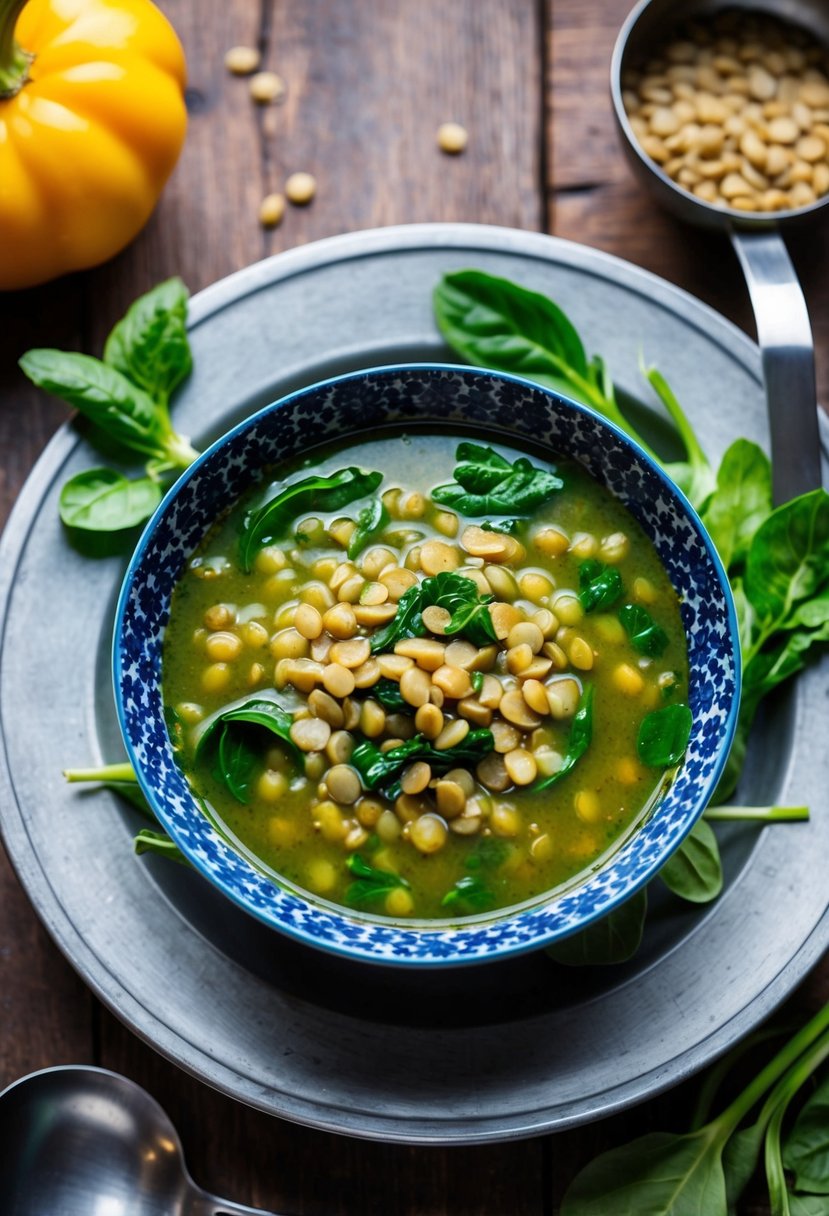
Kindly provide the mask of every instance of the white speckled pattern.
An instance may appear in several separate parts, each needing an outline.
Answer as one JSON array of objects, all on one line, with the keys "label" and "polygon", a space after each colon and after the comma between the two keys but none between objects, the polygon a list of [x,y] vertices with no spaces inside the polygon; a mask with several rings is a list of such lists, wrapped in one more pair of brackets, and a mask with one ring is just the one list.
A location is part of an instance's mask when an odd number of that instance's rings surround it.
[{"label": "white speckled pattern", "polygon": [[[738,710],[739,660],[736,620],[727,580],[711,543],[685,499],[634,443],[590,410],[523,380],[479,370],[418,364],[372,370],[331,380],[290,396],[253,416],[208,450],[173,487],[147,527],[127,572],[117,611],[114,659],[115,693],[122,733],[143,789],[159,819],[197,869],[242,907],[287,935],[340,954],[377,962],[434,966],[479,961],[539,947],[575,931],[614,908],[647,882],[684,838],[710,798],[728,753]],[[219,512],[258,479],[265,467],[300,454],[308,445],[415,419],[479,429],[520,445],[522,437],[577,459],[624,503],[651,538],[683,602],[681,609],[689,644],[691,706],[694,724],[686,759],[674,783],[644,826],[599,870],[574,889],[518,912],[503,910],[467,923],[418,927],[335,908],[275,884],[224,842],[204,815],[175,762],[165,724],[159,683],[161,643],[172,591],[183,565]]]}]

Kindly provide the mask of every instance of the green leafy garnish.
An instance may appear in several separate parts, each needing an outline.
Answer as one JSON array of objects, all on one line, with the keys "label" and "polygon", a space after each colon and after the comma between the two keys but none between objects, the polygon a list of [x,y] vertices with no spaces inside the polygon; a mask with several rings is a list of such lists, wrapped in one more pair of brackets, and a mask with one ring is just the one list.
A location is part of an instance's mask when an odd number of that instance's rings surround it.
[{"label": "green leafy garnish", "polygon": [[180,279],[170,279],[138,299],[115,326],[107,341],[103,361],[84,354],[47,349],[31,349],[20,358],[21,369],[37,386],[62,399],[86,416],[100,433],[123,448],[140,454],[146,461],[146,478],[130,479],[115,470],[100,468],[77,474],[63,487],[58,508],[65,526],[87,532],[117,532],[148,519],[158,505],[163,491],[160,483],[167,474],[187,467],[199,454],[172,426],[168,409],[170,396],[191,370],[192,363],[186,328],[188,293]]},{"label": "green leafy garnish", "polygon": [[696,903],[706,903],[716,898],[722,890],[723,876],[718,843],[712,830],[704,820],[699,820],[679,848],[659,871],[659,876],[671,891],[688,901]]},{"label": "green leafy garnish", "polygon": [[249,573],[255,553],[269,541],[279,536],[298,515],[317,510],[325,512],[335,511],[374,492],[382,482],[383,476],[381,472],[365,472],[355,467],[347,467],[328,476],[311,476],[289,484],[272,498],[254,507],[245,515],[240,534],[240,562],[243,570]]},{"label": "green leafy garnish", "polygon": [[105,344],[103,360],[145,391],[156,401],[166,405],[174,391],[192,370],[192,358],[186,331],[188,292],[179,278],[172,278],[136,300],[130,307],[122,320],[115,325]]},{"label": "green leafy garnish", "polygon": [[476,695],[480,693],[483,687],[484,679],[484,674],[480,671],[472,671],[470,674],[470,679],[473,691]]},{"label": "green leafy garnish", "polygon": [[404,699],[400,691],[399,684],[395,681],[382,676],[370,689],[371,695],[389,712],[404,712],[411,713],[413,707]]},{"label": "green leafy garnish", "polygon": [[653,657],[659,657],[667,647],[669,640],[667,634],[653,619],[650,613],[642,605],[627,603],[620,608],[618,615],[632,645],[638,652]]},{"label": "green leafy garnish", "polygon": [[384,753],[372,741],[365,739],[359,742],[352,752],[349,762],[359,772],[364,789],[381,791],[391,801],[401,793],[396,781],[403,768],[418,760],[426,761],[435,773],[442,773],[456,767],[474,768],[481,759],[494,749],[494,738],[490,730],[483,728],[470,731],[462,741],[453,747],[438,750],[421,734]]},{"label": "green leafy garnish", "polygon": [[521,520],[514,518],[501,520],[495,522],[487,520],[483,521],[480,526],[483,531],[512,535],[516,534],[520,528]]},{"label": "green leafy garnish", "polygon": [[[560,1216],[606,1216],[611,1195],[613,1216],[702,1216],[736,1212],[741,1194],[753,1174],[762,1148],[772,1211],[777,1216],[825,1213],[829,1182],[825,1113],[820,1124],[820,1102],[815,1109],[819,1121],[807,1120],[806,1143],[818,1146],[815,1171],[798,1172],[799,1155],[780,1143],[784,1119],[792,1100],[829,1056],[829,1004],[777,1053],[716,1118],[683,1134],[655,1131],[597,1157],[580,1172],[565,1195]],[[796,1173],[793,1187],[783,1171],[786,1165]],[[760,1105],[752,1123],[745,1122]]]},{"label": "green leafy garnish", "polygon": [[281,741],[295,760],[300,771],[304,770],[304,754],[291,739],[290,730],[293,720],[292,715],[272,700],[255,693],[233,707],[218,712],[202,723],[196,744],[194,760],[197,764],[215,745],[214,772],[217,779],[223,782],[235,799],[243,804],[249,803],[251,782],[257,767],[261,764],[262,748],[256,744],[255,729],[264,730]]},{"label": "green leafy garnish", "polygon": [[637,739],[637,749],[640,760],[648,766],[662,769],[671,768],[680,762],[687,747],[693,723],[692,714],[687,705],[675,703],[651,712],[641,721]]},{"label": "green leafy garnish", "polygon": [[386,895],[397,888],[409,888],[409,883],[398,874],[373,867],[366,862],[357,852],[349,856],[346,864],[351,873],[355,875],[356,880],[349,885],[346,892],[346,899],[348,903],[357,905],[373,901]]},{"label": "green leafy garnish", "polygon": [[371,640],[371,651],[375,654],[392,650],[397,642],[410,637],[423,636],[427,631],[422,619],[422,612],[426,607],[435,606],[442,607],[452,615],[445,631],[447,635],[462,634],[479,647],[498,641],[487,606],[494,598],[490,595],[481,596],[473,580],[452,572],[443,572],[425,578],[408,589],[399,600],[395,617],[382,629],[375,632]]},{"label": "green leafy garnish", "polygon": [[746,439],[737,439],[725,452],[717,473],[716,486],[702,515],[702,519],[714,541],[720,557],[727,568],[743,563],[757,529],[772,512],[771,462],[759,446]]},{"label": "green leafy garnish", "polygon": [[455,482],[436,487],[432,492],[432,499],[436,502],[451,507],[468,516],[530,514],[554,496],[563,485],[562,481],[553,471],[536,467],[527,459],[522,457],[511,463],[493,449],[465,441],[460,443],[456,451]]},{"label": "green leafy garnish", "polygon": [[147,519],[155,510],[162,498],[162,488],[158,482],[149,477],[130,480],[113,469],[104,467],[85,470],[69,479],[62,487],[59,500],[59,512],[62,522],[68,527],[97,532],[111,532],[133,527]]},{"label": "green leafy garnish", "polygon": [[560,768],[554,773],[536,780],[528,787],[531,792],[536,793],[549,788],[565,777],[582,757],[590,746],[592,735],[594,687],[592,685],[584,690],[576,713],[573,718],[568,741],[568,748]]},{"label": "green leafy garnish", "polygon": [[353,561],[365,548],[376,534],[381,531],[389,522],[390,516],[381,498],[377,498],[367,507],[360,512],[357,521],[357,526],[347,547],[347,557]]},{"label": "green leafy garnish", "polygon": [[579,566],[579,599],[585,612],[609,609],[623,593],[623,586],[620,572],[614,567],[605,564],[590,557]]},{"label": "green leafy garnish", "polygon": [[463,913],[470,911],[481,911],[491,906],[494,901],[494,895],[479,878],[471,875],[460,878],[455,884],[443,897],[441,901],[441,906],[449,909],[458,908]]}]

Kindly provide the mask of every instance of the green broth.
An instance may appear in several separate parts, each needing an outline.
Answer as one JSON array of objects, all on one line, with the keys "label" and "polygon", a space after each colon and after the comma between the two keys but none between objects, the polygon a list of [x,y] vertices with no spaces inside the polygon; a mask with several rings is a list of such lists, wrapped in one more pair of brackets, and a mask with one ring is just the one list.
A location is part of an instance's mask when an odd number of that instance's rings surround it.
[{"label": "green broth", "polygon": [[[197,740],[210,716],[256,692],[294,711],[307,709],[308,694],[283,679],[293,660],[281,653],[299,603],[317,603],[322,613],[333,594],[320,589],[347,560],[344,545],[368,498],[331,513],[307,512],[263,548],[246,574],[239,565],[239,533],[246,513],[264,487],[231,508],[212,529],[176,588],[164,644],[163,684],[181,767],[219,825],[259,866],[324,899],[377,915],[459,919],[534,899],[590,870],[634,830],[669,776],[640,763],[635,742],[646,713],[687,696],[687,656],[677,597],[650,542],[626,510],[572,461],[555,462],[565,485],[548,503],[517,525],[518,554],[508,563],[483,563],[460,549],[469,520],[428,500],[433,487],[452,480],[457,436],[414,433],[381,437],[315,453],[302,465],[280,469],[273,492],[287,479],[334,472],[345,464],[385,471],[380,489],[391,515],[352,563],[363,576],[362,595],[393,567],[417,566],[416,553],[430,540],[449,546],[478,581],[494,569],[495,603],[513,604],[518,616],[548,624],[544,608],[558,617],[532,660],[556,659],[537,682],[541,687],[575,679],[581,692],[593,687],[592,741],[571,771],[545,791],[533,792],[532,783],[493,790],[476,781],[460,819],[437,814],[433,785],[398,804],[365,789],[356,803],[335,803],[324,783],[332,762],[322,750],[306,752],[306,774],[285,745],[257,727],[246,736],[256,755],[244,804],[216,773],[214,751],[195,757]],[[566,753],[573,722],[539,713],[540,725],[519,732],[518,750],[531,755],[520,763],[553,766]],[[591,556],[620,572],[624,594],[607,609],[582,612],[577,599],[580,569]],[[666,634],[663,653],[649,657],[634,648],[618,617],[624,603],[641,604]],[[440,819],[441,846],[429,853],[413,844],[412,822],[422,814]],[[505,640],[485,675],[509,687],[527,688],[521,673],[508,670]],[[378,872],[399,878],[360,885],[350,857]],[[552,528],[564,535],[565,552],[554,554],[539,547]],[[371,686],[353,690],[350,712],[376,700]],[[386,729],[371,740],[378,748],[402,723],[387,710]],[[472,705],[472,731],[486,722],[487,709]],[[456,701],[445,699],[446,723],[461,716]],[[500,444],[496,447],[510,462],[525,454]],[[363,624],[356,635],[371,637],[374,627]],[[307,659],[315,644],[308,640],[300,657]],[[351,737],[362,738],[363,716]],[[442,645],[453,639],[425,634]]]}]

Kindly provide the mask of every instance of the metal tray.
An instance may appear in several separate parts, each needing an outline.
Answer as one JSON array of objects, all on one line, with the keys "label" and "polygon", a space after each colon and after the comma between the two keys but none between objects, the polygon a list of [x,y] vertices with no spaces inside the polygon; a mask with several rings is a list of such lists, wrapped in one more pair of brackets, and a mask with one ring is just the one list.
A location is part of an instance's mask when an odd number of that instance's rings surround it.
[{"label": "metal tray", "polygon": [[[155,858],[135,859],[130,838],[136,822],[113,796],[66,787],[60,768],[121,757],[108,675],[112,611],[126,556],[90,559],[69,547],[57,518],[57,496],[64,478],[98,461],[80,431],[68,425],[49,444],[22,492],[0,545],[0,820],[8,853],[40,918],[88,985],[138,1036],[211,1086],[273,1115],[356,1136],[412,1143],[469,1143],[539,1134],[602,1116],[655,1094],[704,1066],[770,1013],[819,959],[829,940],[825,859],[829,853],[829,755],[818,746],[829,686],[827,657],[780,695],[758,726],[745,774],[744,802],[807,802],[814,812],[809,825],[729,826],[721,834],[728,885],[718,902],[700,909],[656,895],[640,954],[626,967],[570,972],[538,954],[461,971],[410,974],[340,961],[287,942],[220,898],[200,877]],[[622,391],[640,397],[639,352],[665,372],[715,459],[738,434],[767,442],[758,350],[741,332],[694,298],[626,263],[581,246],[534,234],[468,225],[423,225],[365,232],[319,242],[252,266],[198,294],[190,309],[196,371],[175,405],[176,426],[201,447],[249,411],[303,384],[342,371],[397,361],[447,358],[431,314],[431,291],[441,272],[470,265],[510,277],[552,296],[570,313],[592,351],[601,351]],[[52,623],[33,635],[32,621]]]}]

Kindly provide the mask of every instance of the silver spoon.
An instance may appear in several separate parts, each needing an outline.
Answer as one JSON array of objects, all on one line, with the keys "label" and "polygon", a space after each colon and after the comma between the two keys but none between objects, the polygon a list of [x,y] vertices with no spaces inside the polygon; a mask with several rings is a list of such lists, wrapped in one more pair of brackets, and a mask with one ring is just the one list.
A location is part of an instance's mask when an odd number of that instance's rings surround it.
[{"label": "silver spoon", "polygon": [[801,25],[821,43],[829,46],[829,6],[822,0],[682,0],[640,0],[620,30],[611,64],[611,93],[615,116],[631,168],[661,204],[685,221],[704,228],[720,229],[730,237],[744,272],[755,317],[762,356],[770,428],[775,502],[780,503],[821,485],[820,440],[816,399],[813,342],[805,299],[781,234],[788,228],[829,218],[829,196],[797,209],[767,214],[751,214],[710,205],[681,188],[644,153],[628,120],[622,96],[622,77],[627,67],[636,64],[674,33],[679,22],[736,7],[769,13]]},{"label": "silver spoon", "polygon": [[276,1216],[262,1210],[218,1199],[198,1187],[188,1175],[178,1134],[163,1109],[141,1088],[122,1076],[103,1069],[83,1066],[65,1066],[38,1071],[17,1081],[0,1094],[0,1211],[5,1216],[144,1216]]}]

